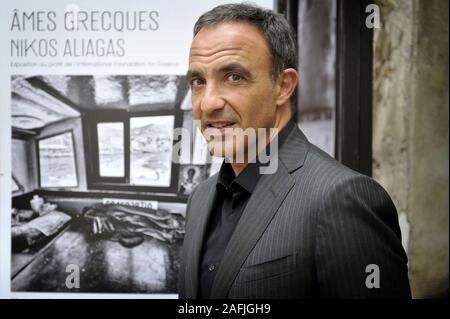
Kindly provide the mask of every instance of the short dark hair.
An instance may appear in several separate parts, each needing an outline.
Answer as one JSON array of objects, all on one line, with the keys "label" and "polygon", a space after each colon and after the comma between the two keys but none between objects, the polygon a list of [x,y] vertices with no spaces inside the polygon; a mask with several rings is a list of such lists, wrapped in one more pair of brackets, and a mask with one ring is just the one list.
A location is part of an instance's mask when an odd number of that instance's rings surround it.
[{"label": "short dark hair", "polygon": [[273,11],[259,7],[251,3],[243,3],[239,4],[227,4],[218,6],[200,16],[194,27],[194,36],[204,27],[212,26],[227,22],[247,22],[255,26],[261,31],[267,42],[271,55],[272,76],[275,81],[277,77],[285,68],[292,68],[296,69],[297,57],[297,48],[294,33],[290,24],[282,15]]}]

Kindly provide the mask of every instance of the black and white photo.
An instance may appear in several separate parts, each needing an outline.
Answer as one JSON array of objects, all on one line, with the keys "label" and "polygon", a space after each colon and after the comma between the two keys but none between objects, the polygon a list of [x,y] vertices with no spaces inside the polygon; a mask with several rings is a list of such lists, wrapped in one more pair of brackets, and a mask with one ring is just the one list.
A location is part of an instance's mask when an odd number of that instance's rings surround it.
[{"label": "black and white photo", "polygon": [[[187,86],[183,76],[163,75],[148,76],[140,75],[42,75],[32,76],[12,75],[11,82],[13,168],[12,172],[11,253],[11,290],[19,292],[72,292],[176,294],[181,244],[184,236],[185,203],[187,196],[197,184],[209,176],[208,165],[180,165],[172,159],[174,144],[174,128],[193,118],[183,117],[182,104],[189,103]],[[67,279],[70,271],[79,272],[79,286]]]}]

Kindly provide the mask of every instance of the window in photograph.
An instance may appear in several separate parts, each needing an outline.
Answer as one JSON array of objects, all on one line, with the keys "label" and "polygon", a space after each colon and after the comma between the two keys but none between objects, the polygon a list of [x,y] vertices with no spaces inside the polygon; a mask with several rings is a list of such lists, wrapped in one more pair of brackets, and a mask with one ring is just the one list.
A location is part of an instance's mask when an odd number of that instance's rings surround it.
[{"label": "window in photograph", "polygon": [[174,120],[174,116],[160,116],[132,117],[130,120],[130,183],[133,185],[169,187],[171,180],[172,150]]},{"label": "window in photograph", "polygon": [[113,122],[109,123],[97,123],[98,143],[99,165],[99,173],[101,177],[123,177],[125,172],[124,157],[124,124],[121,122]]},{"label": "window in photograph", "polygon": [[71,131],[70,132],[39,140],[38,144],[39,154],[40,182],[40,187],[73,187],[77,186],[77,178],[75,166],[75,159],[72,135]]},{"label": "window in photograph", "polygon": [[12,176],[12,193],[18,192],[22,190],[22,187],[21,186],[14,176]]}]

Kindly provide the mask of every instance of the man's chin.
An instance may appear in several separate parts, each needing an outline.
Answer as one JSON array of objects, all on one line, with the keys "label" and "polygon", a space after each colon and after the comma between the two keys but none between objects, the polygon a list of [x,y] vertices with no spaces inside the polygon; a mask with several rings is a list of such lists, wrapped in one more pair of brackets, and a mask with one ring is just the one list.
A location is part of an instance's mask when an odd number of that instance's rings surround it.
[{"label": "man's chin", "polygon": [[211,155],[217,157],[223,157],[221,158],[229,157],[233,157],[234,155],[234,150],[232,149],[227,149],[219,145],[215,145],[215,143],[208,143],[208,147]]},{"label": "man's chin", "polygon": [[[239,148],[233,147],[229,147],[227,148],[220,145],[216,145],[213,143],[208,143],[209,150],[211,155],[215,157],[217,157],[226,158],[228,162],[232,163],[236,162],[237,163],[244,163],[245,161],[245,153],[244,151],[245,147],[243,146]],[[241,152],[238,151],[241,150]]]}]

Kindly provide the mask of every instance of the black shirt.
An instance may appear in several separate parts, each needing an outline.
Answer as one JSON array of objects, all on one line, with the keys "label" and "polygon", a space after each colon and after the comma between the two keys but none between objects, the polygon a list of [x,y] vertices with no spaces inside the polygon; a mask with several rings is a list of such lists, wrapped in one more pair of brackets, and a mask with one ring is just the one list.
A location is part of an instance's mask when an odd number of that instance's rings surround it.
[{"label": "black shirt", "polygon": [[[249,163],[240,174],[236,178],[230,163],[224,161],[219,172],[218,180],[216,185],[217,193],[217,197],[212,209],[211,216],[206,232],[206,241],[204,242],[200,264],[200,289],[199,294],[201,298],[209,298],[213,281],[228,243],[232,235],[248,201],[256,186],[261,175],[259,171],[261,164],[258,159],[253,163]],[[297,125],[292,121],[291,121],[278,133],[278,147],[280,147],[292,130]],[[269,145],[265,148],[268,150]]]}]

